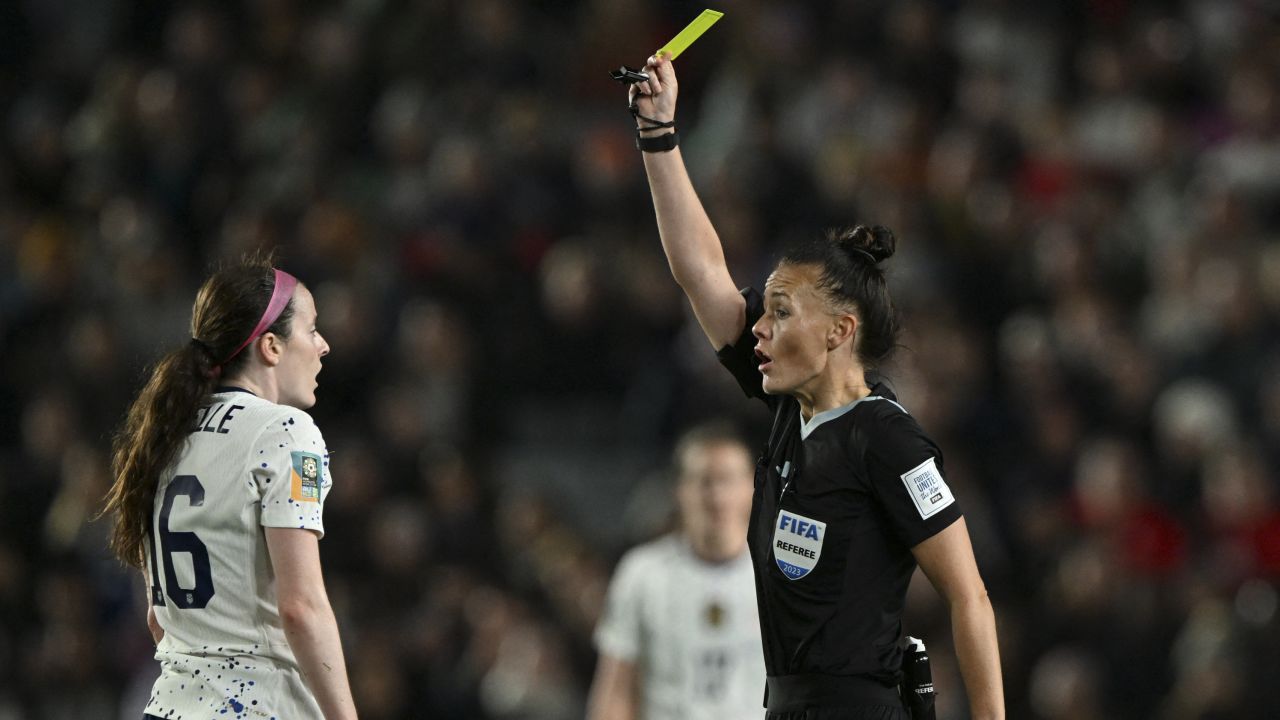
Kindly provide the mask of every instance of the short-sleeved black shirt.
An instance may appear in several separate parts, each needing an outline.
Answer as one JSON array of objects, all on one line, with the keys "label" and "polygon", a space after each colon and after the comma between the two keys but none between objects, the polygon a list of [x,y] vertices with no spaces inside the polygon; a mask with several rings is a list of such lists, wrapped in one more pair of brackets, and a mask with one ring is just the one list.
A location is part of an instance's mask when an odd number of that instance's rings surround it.
[{"label": "short-sleeved black shirt", "polygon": [[846,406],[822,412],[804,423],[796,398],[763,393],[751,328],[763,313],[762,298],[756,289],[744,290],[748,317],[741,338],[717,352],[721,363],[732,372],[747,395],[765,401],[776,413],[767,448],[758,464],[749,534],[767,671],[770,676],[806,673],[865,676],[890,686],[899,682],[901,619],[907,588],[916,564],[909,549],[955,522],[962,515],[944,480],[942,453],[884,385],[874,384],[870,396]]}]

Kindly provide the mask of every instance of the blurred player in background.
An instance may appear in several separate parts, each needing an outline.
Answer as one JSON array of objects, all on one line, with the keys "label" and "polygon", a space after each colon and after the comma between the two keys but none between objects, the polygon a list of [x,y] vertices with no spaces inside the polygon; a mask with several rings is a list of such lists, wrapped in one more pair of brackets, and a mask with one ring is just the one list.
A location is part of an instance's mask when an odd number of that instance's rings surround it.
[{"label": "blurred player in background", "polygon": [[322,358],[330,349],[316,328],[317,312],[309,289],[265,260],[247,260],[214,273],[199,291],[193,309],[190,341],[160,360],[131,408],[114,448],[114,481],[105,509],[117,515],[111,546],[121,560],[144,571],[149,594],[148,620],[162,669],[145,710],[147,718],[200,717],[315,718],[346,720],[356,717],[335,617],[324,587],[317,545],[323,533],[322,508],[331,483],[324,439],[305,409],[313,405]]},{"label": "blurred player in background", "polygon": [[595,636],[599,659],[589,699],[589,720],[716,720],[758,716],[765,675],[750,559],[745,542],[753,489],[753,461],[743,441],[726,427],[710,424],[687,432],[678,443],[674,455],[677,476],[676,495],[680,518],[679,531],[629,551],[620,562],[609,589],[606,607]]}]

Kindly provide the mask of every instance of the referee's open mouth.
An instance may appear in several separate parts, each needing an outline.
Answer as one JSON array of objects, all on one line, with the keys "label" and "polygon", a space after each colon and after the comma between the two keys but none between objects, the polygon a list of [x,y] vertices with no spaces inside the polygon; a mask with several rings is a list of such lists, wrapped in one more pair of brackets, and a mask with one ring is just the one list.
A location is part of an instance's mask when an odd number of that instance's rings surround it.
[{"label": "referee's open mouth", "polygon": [[758,368],[761,373],[765,373],[771,366],[772,362],[772,358],[757,346],[755,349],[755,354],[759,362]]}]

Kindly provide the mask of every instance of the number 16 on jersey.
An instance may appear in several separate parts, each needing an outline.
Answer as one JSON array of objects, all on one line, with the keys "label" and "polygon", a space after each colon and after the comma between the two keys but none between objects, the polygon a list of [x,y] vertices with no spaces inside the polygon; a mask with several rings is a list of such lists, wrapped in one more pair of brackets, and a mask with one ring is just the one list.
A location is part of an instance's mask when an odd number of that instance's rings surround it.
[{"label": "number 16 on jersey", "polygon": [[[190,507],[198,507],[204,504],[205,489],[194,475],[181,475],[175,477],[166,489],[157,522],[148,526],[148,538],[150,542],[151,604],[155,606],[166,606],[165,595],[178,609],[205,608],[215,592],[212,580],[208,549],[194,532],[169,530],[169,520],[176,496],[187,496]],[[189,554],[194,578],[194,588],[183,588],[179,583],[173,557],[176,552]],[[164,585],[160,581],[160,557],[163,557]],[[158,523],[158,541],[155,531]]]}]

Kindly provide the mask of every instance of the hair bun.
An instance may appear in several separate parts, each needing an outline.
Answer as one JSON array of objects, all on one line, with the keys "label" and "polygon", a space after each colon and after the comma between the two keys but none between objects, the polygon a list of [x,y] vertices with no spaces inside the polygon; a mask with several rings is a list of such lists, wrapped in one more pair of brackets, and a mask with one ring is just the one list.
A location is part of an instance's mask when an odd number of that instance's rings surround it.
[{"label": "hair bun", "polygon": [[887,227],[879,225],[869,227],[863,225],[859,225],[840,233],[836,239],[837,243],[844,251],[857,258],[870,261],[872,265],[876,265],[892,256],[896,248],[896,240],[892,231]]}]

